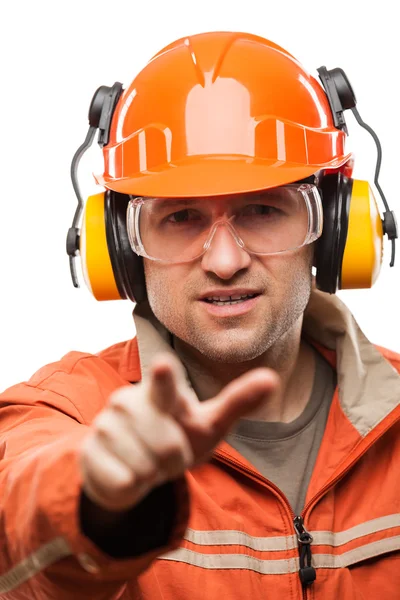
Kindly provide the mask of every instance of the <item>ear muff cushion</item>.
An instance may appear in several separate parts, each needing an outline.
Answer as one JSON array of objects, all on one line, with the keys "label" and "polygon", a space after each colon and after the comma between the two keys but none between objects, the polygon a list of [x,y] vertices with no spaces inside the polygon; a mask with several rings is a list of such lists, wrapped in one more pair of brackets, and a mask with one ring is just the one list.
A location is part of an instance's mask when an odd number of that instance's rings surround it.
[{"label": "ear muff cushion", "polygon": [[105,203],[104,192],[88,197],[85,207],[80,238],[80,252],[83,275],[87,286],[96,299],[100,301],[107,300],[121,299],[121,295],[116,283],[113,266],[110,259],[105,224]]},{"label": "ear muff cushion", "polygon": [[321,290],[333,294],[341,287],[341,270],[348,229],[348,221],[353,180],[339,172],[324,176],[319,186],[322,195],[323,217],[323,229],[322,234],[317,243],[316,254],[316,285]]},{"label": "ear muff cushion", "polygon": [[354,179],[350,207],[348,232],[341,273],[341,289],[371,288],[379,274],[383,256],[383,229],[378,207],[372,190],[368,182]]},{"label": "ear muff cushion", "polygon": [[147,297],[142,258],[135,254],[130,245],[126,224],[126,216],[129,199],[128,195],[121,194],[108,190],[105,195],[105,223],[109,253],[117,287],[122,298],[128,298],[132,301],[138,303],[144,301]]}]

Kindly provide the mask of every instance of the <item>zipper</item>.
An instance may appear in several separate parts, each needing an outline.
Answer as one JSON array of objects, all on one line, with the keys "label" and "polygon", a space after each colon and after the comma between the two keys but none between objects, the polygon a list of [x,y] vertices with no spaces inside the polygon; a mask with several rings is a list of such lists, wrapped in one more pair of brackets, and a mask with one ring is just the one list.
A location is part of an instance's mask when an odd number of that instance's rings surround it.
[{"label": "zipper", "polygon": [[307,598],[306,588],[314,582],[316,578],[316,571],[312,564],[312,557],[311,544],[313,541],[313,537],[307,530],[304,525],[304,522],[302,516],[296,516],[294,519],[294,526],[297,536],[299,547],[300,565],[299,576],[303,589],[303,598]]},{"label": "zipper", "polygon": [[258,483],[261,483],[265,488],[268,484],[268,489],[272,490],[283,502],[290,516],[290,519],[293,524],[295,533],[297,537],[300,562],[299,577],[302,586],[303,600],[307,599],[307,589],[313,582],[316,578],[316,569],[311,565],[312,559],[311,544],[313,540],[312,536],[307,530],[304,525],[303,517],[295,514],[286,497],[277,486],[256,472],[243,465],[220,451],[214,455],[223,462],[231,466],[245,474]]}]

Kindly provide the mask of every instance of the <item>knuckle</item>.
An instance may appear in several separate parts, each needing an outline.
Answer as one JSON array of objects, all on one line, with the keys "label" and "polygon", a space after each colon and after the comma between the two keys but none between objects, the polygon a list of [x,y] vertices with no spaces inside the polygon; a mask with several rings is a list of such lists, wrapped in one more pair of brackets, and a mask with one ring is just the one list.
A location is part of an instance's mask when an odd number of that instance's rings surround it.
[{"label": "knuckle", "polygon": [[176,459],[182,455],[182,446],[176,441],[169,441],[161,446],[158,450],[158,458],[161,463],[164,463],[172,459]]},{"label": "knuckle", "polygon": [[136,480],[135,474],[132,472],[128,473],[123,478],[119,477],[116,479],[111,478],[108,487],[110,493],[117,496],[126,493],[131,490]]},{"label": "knuckle", "polygon": [[129,404],[131,403],[131,395],[126,388],[122,388],[110,395],[109,403],[112,408],[117,409],[124,411],[128,411]]},{"label": "knuckle", "polygon": [[146,465],[142,465],[138,466],[135,470],[136,480],[140,483],[152,481],[158,477],[159,473],[159,464],[155,461],[149,461]]},{"label": "knuckle", "polygon": [[109,435],[111,427],[111,423],[109,417],[109,412],[107,411],[103,411],[93,422],[94,429],[97,434],[108,435]]},{"label": "knuckle", "polygon": [[93,448],[94,444],[93,435],[89,435],[83,440],[79,453],[80,459],[83,463],[86,466],[90,458],[93,453]]},{"label": "knuckle", "polygon": [[128,490],[131,490],[136,480],[136,476],[134,472],[124,468],[123,473],[120,469],[116,474],[112,469],[108,470],[106,478],[104,472],[100,473],[95,469],[92,470],[91,477],[92,482],[106,494],[109,495],[116,496],[127,493]]},{"label": "knuckle", "polygon": [[178,425],[173,422],[166,422],[165,425],[164,435],[157,449],[157,458],[162,467],[169,463],[181,464],[183,462],[186,452],[188,442]]}]

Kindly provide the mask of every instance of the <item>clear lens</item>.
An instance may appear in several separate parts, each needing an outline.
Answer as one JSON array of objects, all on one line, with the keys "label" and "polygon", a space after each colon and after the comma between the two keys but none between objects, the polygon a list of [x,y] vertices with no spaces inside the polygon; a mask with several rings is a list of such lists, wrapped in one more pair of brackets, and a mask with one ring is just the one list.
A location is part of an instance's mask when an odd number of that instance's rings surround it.
[{"label": "clear lens", "polygon": [[138,254],[156,260],[167,262],[188,262],[204,254],[212,243],[212,239],[220,226],[226,226],[237,243],[247,251],[254,254],[274,254],[296,249],[318,238],[322,230],[322,212],[321,201],[317,188],[313,185],[305,184],[301,185],[295,184],[283,186],[260,192],[237,196],[226,197],[177,199],[149,198],[133,198],[129,204],[127,218],[128,233],[132,248]]}]

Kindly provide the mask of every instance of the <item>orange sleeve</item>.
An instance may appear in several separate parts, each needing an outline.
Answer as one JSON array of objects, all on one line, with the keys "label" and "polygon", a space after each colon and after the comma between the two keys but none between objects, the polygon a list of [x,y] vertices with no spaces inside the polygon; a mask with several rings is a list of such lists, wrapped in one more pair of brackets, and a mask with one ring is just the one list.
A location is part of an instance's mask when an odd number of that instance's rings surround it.
[{"label": "orange sleeve", "polygon": [[[0,591],[0,598],[16,600],[29,597],[62,600],[73,597],[77,600],[89,597],[93,600],[110,598],[122,591],[127,581],[134,579],[147,568],[157,555],[178,546],[186,528],[188,515],[188,496],[185,478],[173,485],[178,507],[174,514],[179,516],[174,523],[168,541],[164,547],[155,548],[133,558],[116,559],[106,553],[82,532],[79,517],[81,494],[81,477],[78,460],[78,450],[92,420],[104,406],[112,389],[126,384],[112,368],[99,357],[72,353],[59,362],[44,368],[27,383],[16,385],[0,394]],[[149,528],[153,518],[148,514]]]}]

